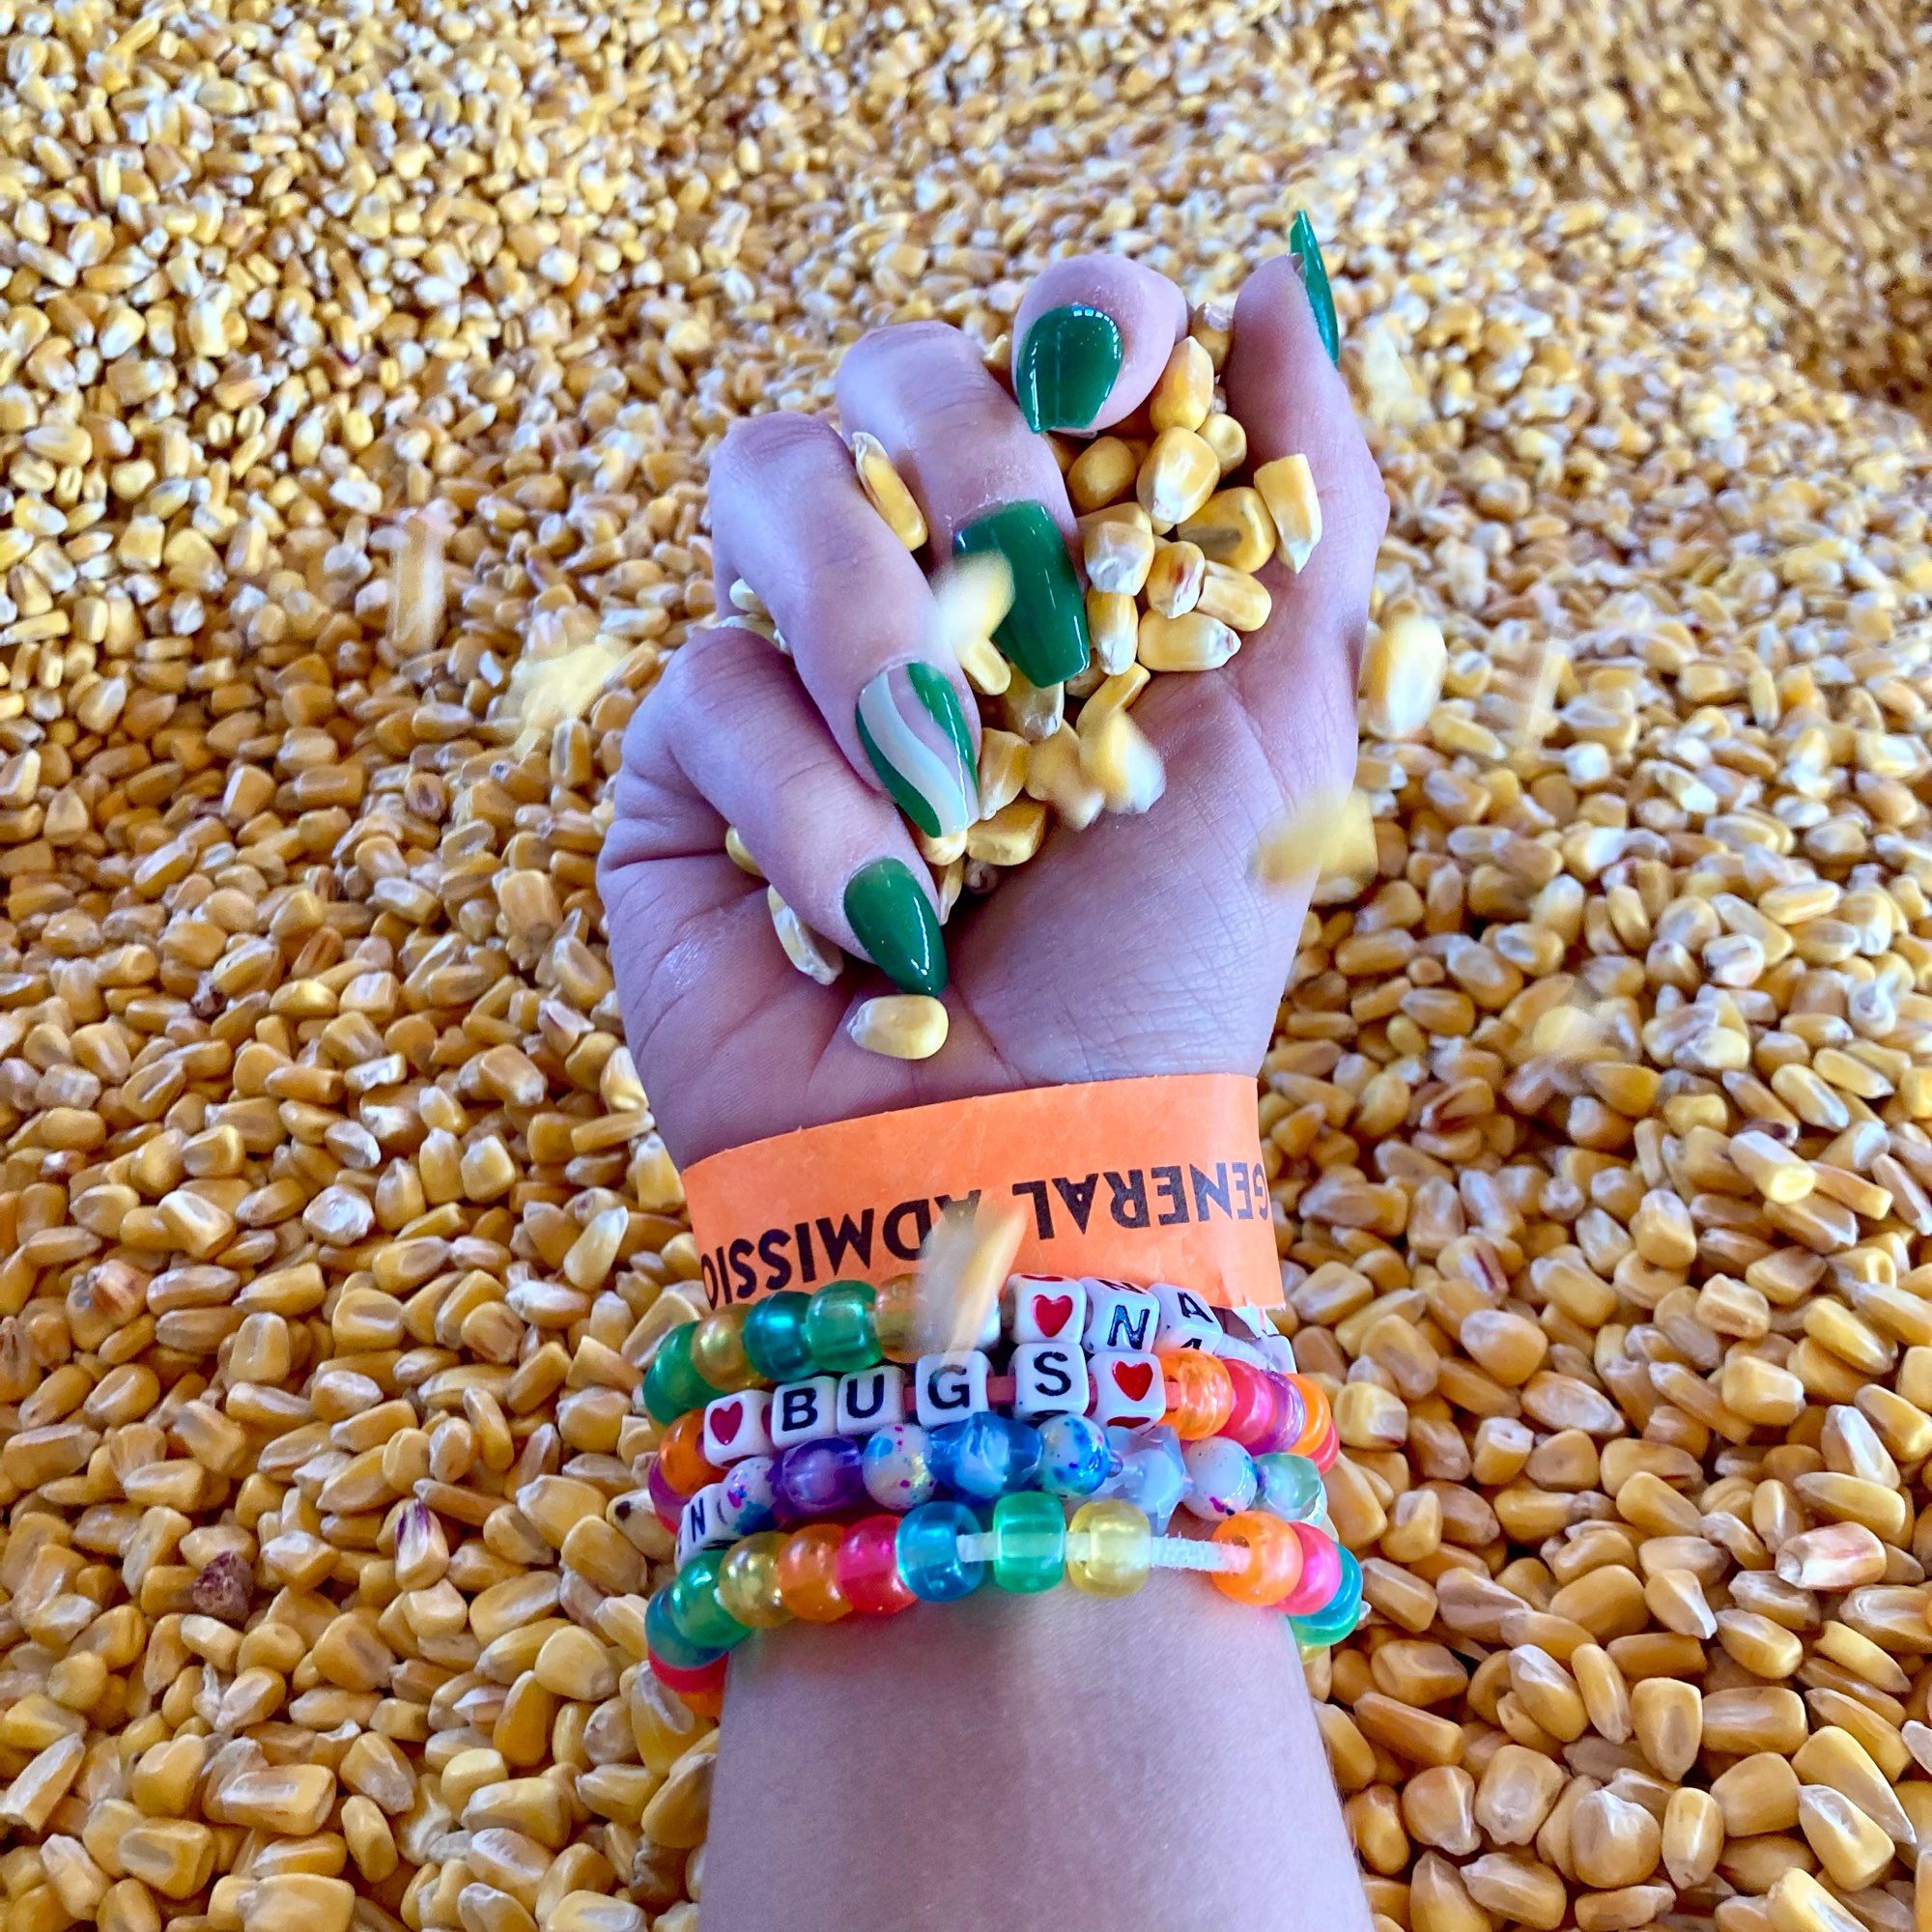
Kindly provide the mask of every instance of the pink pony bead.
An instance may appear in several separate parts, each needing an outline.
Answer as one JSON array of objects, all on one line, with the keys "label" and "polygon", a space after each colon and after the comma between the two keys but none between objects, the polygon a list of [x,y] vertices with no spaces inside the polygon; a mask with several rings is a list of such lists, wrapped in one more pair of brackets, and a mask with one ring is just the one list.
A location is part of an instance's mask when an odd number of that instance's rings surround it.
[{"label": "pink pony bead", "polygon": [[1223,1364],[1233,1387],[1233,1405],[1221,1432],[1252,1453],[1263,1453],[1273,1446],[1288,1417],[1289,1389],[1282,1378],[1234,1358],[1225,1358]]},{"label": "pink pony bead", "polygon": [[1274,1606],[1289,1615],[1307,1616],[1317,1612],[1332,1599],[1342,1578],[1340,1556],[1336,1545],[1321,1531],[1305,1523],[1289,1524],[1302,1547],[1302,1571],[1294,1589]]}]

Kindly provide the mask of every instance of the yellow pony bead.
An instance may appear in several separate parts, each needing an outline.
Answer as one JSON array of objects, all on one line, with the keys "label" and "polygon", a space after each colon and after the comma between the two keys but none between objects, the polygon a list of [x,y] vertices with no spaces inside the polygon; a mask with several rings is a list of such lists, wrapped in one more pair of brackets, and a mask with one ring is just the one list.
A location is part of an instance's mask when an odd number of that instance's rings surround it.
[{"label": "yellow pony bead", "polygon": [[1085,1503],[1072,1517],[1066,1541],[1065,1571],[1067,1581],[1082,1592],[1104,1598],[1122,1598],[1138,1592],[1146,1581],[1151,1566],[1151,1532],[1148,1517],[1133,1505],[1120,1498],[1105,1498]]},{"label": "yellow pony bead", "polygon": [[792,1614],[780,1598],[779,1560],[788,1541],[784,1533],[764,1530],[739,1540],[724,1556],[717,1575],[716,1587],[720,1605],[739,1622],[753,1629],[772,1629],[791,1621]]},{"label": "yellow pony bead", "polygon": [[708,1384],[724,1393],[754,1386],[762,1380],[751,1363],[745,1350],[743,1332],[747,1310],[734,1305],[706,1316],[696,1324],[690,1343],[691,1364]]}]

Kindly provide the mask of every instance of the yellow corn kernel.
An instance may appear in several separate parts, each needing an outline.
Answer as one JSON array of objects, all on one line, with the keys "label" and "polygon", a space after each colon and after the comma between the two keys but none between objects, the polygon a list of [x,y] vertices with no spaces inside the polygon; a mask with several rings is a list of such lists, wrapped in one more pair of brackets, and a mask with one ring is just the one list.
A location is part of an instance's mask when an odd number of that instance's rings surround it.
[{"label": "yellow corn kernel", "polygon": [[1302,571],[1321,534],[1321,514],[1311,468],[1305,455],[1294,454],[1266,463],[1255,471],[1253,480],[1273,523],[1282,552],[1296,574]]},{"label": "yellow corn kernel", "polygon": [[738,868],[753,878],[762,880],[764,875],[746,844],[737,828],[727,826],[724,838],[724,851]]},{"label": "yellow corn kernel", "polygon": [[1105,679],[1089,696],[1083,704],[1077,726],[1083,740],[1097,732],[1114,713],[1127,711],[1151,681],[1149,670],[1138,663],[1130,662],[1124,668]]},{"label": "yellow corn kernel", "polygon": [[1252,870],[1259,883],[1281,887],[1302,885],[1312,876],[1372,875],[1378,862],[1372,810],[1365,794],[1352,790],[1314,792],[1264,837],[1255,855]]},{"label": "yellow corn kernel", "polygon": [[[1001,866],[1013,866],[1025,863],[1037,853],[1045,830],[1045,811],[1038,802],[1023,798],[1014,800],[988,818],[981,819],[969,830],[967,855],[971,859]],[[1028,766],[1037,759],[1044,745],[1036,745]]]},{"label": "yellow corn kernel", "polygon": [[949,1028],[947,1009],[939,1000],[923,995],[888,995],[866,1000],[855,1009],[847,1024],[848,1037],[864,1050],[888,1057],[911,1061],[929,1059],[943,1047]]},{"label": "yellow corn kernel", "polygon": [[1141,455],[1127,440],[1114,436],[1099,436],[1087,444],[1065,474],[1068,497],[1075,513],[1086,514],[1132,496]]},{"label": "yellow corn kernel", "polygon": [[1196,611],[1172,619],[1153,611],[1143,613],[1138,627],[1136,645],[1138,661],[1151,671],[1210,670],[1227,663],[1240,648],[1241,637],[1224,622]]},{"label": "yellow corn kernel", "polygon": [[989,639],[1012,606],[1012,583],[1009,564],[999,554],[985,554],[952,560],[934,576],[931,585],[930,643],[934,656],[958,662],[977,692],[994,696],[1007,690],[1011,670]]},{"label": "yellow corn kernel", "polygon": [[1385,622],[1370,640],[1363,659],[1359,693],[1363,728],[1373,738],[1393,742],[1416,736],[1423,730],[1440,698],[1447,663],[1447,649],[1439,624],[1420,612],[1406,612]]},{"label": "yellow corn kernel", "polygon": [[1204,347],[1190,337],[1183,337],[1175,347],[1149,398],[1150,420],[1157,433],[1177,428],[1198,432],[1208,419],[1212,406],[1214,368]]},{"label": "yellow corn kernel", "polygon": [[851,436],[851,446],[858,476],[865,494],[891,529],[908,550],[916,551],[927,541],[927,524],[907,486],[895,468],[883,445],[873,436],[862,431]]},{"label": "yellow corn kernel", "polygon": [[981,820],[992,816],[1020,794],[1024,786],[1031,749],[1027,741],[1014,733],[988,726],[982,729],[978,766],[980,786],[979,814]]},{"label": "yellow corn kernel", "polygon": [[1095,592],[1137,596],[1147,582],[1155,553],[1155,542],[1151,532],[1122,519],[1101,517],[1085,526],[1083,532],[1083,556],[1090,583]]},{"label": "yellow corn kernel", "polygon": [[1091,824],[1106,805],[1103,791],[1083,770],[1080,740],[1072,726],[1064,723],[1054,736],[1034,748],[1028,762],[1025,788],[1029,798],[1051,805],[1060,817],[1077,830]]},{"label": "yellow corn kernel", "polygon": [[1234,416],[1224,412],[1213,412],[1199,427],[1199,434],[1214,452],[1223,477],[1235,470],[1245,461],[1248,446],[1245,429]]},{"label": "yellow corn kernel", "polygon": [[962,670],[974,690],[981,696],[996,696],[1009,689],[1012,673],[1011,667],[988,637],[962,639],[957,645],[955,655]]},{"label": "yellow corn kernel", "polygon": [[1249,485],[1216,491],[1195,515],[1181,523],[1175,535],[1196,544],[1209,560],[1251,574],[1259,571],[1274,554],[1277,545],[1276,526],[1259,491]]},{"label": "yellow corn kernel", "polygon": [[1008,690],[1003,694],[1001,708],[1009,726],[1029,743],[1041,743],[1058,728],[1065,710],[1065,687],[1060,684],[1037,688],[1014,667]]},{"label": "yellow corn kernel", "polygon": [[1173,526],[1193,516],[1209,500],[1220,478],[1220,469],[1213,449],[1191,430],[1177,427],[1163,431],[1154,440],[1136,477],[1137,499],[1158,526]]},{"label": "yellow corn kernel", "polygon": [[1078,740],[1081,772],[1099,790],[1110,812],[1140,813],[1150,810],[1164,792],[1165,779],[1163,763],[1156,750],[1124,710],[1116,708],[1090,733],[1082,731]]},{"label": "yellow corn kernel", "polygon": [[1244,634],[1264,627],[1271,613],[1271,595],[1256,577],[1220,563],[1207,560],[1195,609],[1227,624],[1231,628]]},{"label": "yellow corn kernel", "polygon": [[1180,617],[1197,607],[1205,578],[1206,558],[1198,547],[1188,541],[1160,541],[1157,545],[1145,586],[1146,601],[1151,610],[1168,618]]},{"label": "yellow corn kernel", "polygon": [[242,1932],[349,1932],[355,1900],[354,1886],[344,1879],[309,1873],[282,1873],[259,1878],[244,1890],[241,1904]]},{"label": "yellow corn kernel", "polygon": [[784,901],[775,888],[767,888],[767,903],[777,935],[789,960],[802,973],[823,985],[834,984],[842,969],[843,955],[838,947],[807,926],[793,908]]},{"label": "yellow corn kernel", "polygon": [[1108,675],[1116,674],[1133,662],[1140,615],[1132,595],[1091,588],[1085,596],[1091,646],[1095,664]]},{"label": "yellow corn kernel", "polygon": [[963,855],[965,848],[966,829],[937,837],[913,827],[914,841],[923,858],[934,867],[947,867]]}]

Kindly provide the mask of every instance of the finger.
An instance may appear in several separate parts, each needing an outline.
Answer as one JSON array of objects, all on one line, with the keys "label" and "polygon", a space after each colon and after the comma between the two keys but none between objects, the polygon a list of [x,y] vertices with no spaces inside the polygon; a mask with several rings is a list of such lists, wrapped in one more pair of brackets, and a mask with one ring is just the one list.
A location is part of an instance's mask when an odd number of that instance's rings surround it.
[{"label": "finger", "polygon": [[977,706],[956,662],[945,662],[930,619],[932,599],[922,569],[865,497],[846,448],[830,425],[814,417],[777,412],[741,421],[727,437],[712,468],[711,503],[720,577],[744,579],[768,608],[804,685],[849,762],[870,783],[875,780],[918,827],[933,838],[958,838],[977,816]]},{"label": "finger", "polygon": [[[1345,383],[1329,358],[1294,262],[1286,255],[1267,262],[1252,274],[1238,296],[1223,376],[1230,412],[1245,426],[1253,469],[1295,454],[1307,458],[1321,516],[1321,535],[1298,574],[1279,555],[1261,572],[1273,597],[1272,614],[1262,632],[1249,639],[1232,668],[1249,714],[1279,736],[1284,747],[1351,744],[1355,671],[1366,625],[1376,556],[1387,519],[1386,497],[1376,465],[1357,425]],[[1350,721],[1346,730],[1314,729],[1315,711]]]},{"label": "finger", "polygon": [[1089,641],[1083,591],[1070,548],[1078,542],[1075,522],[1057,465],[1045,440],[1030,432],[1012,400],[989,373],[967,336],[942,324],[911,324],[873,331],[847,353],[838,374],[838,402],[844,426],[876,436],[913,492],[931,530],[934,554],[998,554],[1012,572],[1012,608],[994,635],[1000,648],[1027,679],[1037,686],[1054,686],[1087,668]]},{"label": "finger", "polygon": [[1035,430],[1091,431],[1116,424],[1145,402],[1188,326],[1187,304],[1179,290],[1166,276],[1122,256],[1094,254],[1055,262],[1034,279],[1014,321],[1013,389],[1023,415]]},{"label": "finger", "polygon": [[721,849],[724,825],[734,826],[772,887],[809,927],[875,965],[904,990],[936,994],[947,984],[946,958],[930,874],[891,805],[855,775],[785,661],[753,632],[725,629],[703,634],[685,644],[646,707],[648,724],[626,750],[626,767],[637,786],[619,794],[619,812],[640,823],[613,826],[618,865]]}]

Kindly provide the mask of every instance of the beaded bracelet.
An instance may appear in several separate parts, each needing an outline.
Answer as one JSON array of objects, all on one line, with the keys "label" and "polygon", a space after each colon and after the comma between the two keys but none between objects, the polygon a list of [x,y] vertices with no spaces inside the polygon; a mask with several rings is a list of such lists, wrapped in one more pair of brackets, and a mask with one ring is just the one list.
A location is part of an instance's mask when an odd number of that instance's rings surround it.
[{"label": "beaded bracelet", "polygon": [[746,1390],[860,1373],[884,1360],[908,1366],[991,1348],[1008,1332],[1019,1347],[1082,1345],[1094,1355],[1146,1357],[1152,1351],[1188,1349],[1288,1373],[1294,1369],[1292,1347],[1270,1327],[1260,1310],[1216,1311],[1183,1289],[1161,1283],[1143,1291],[1116,1282],[1018,1275],[1009,1278],[1005,1308],[990,1307],[978,1336],[951,1349],[934,1349],[915,1276],[898,1276],[877,1290],[865,1281],[837,1280],[811,1295],[786,1290],[750,1305],[724,1308],[667,1335],[648,1368],[641,1394],[645,1409],[662,1427],[724,1396]]},{"label": "beaded bracelet", "polygon": [[887,1616],[923,1603],[953,1602],[977,1591],[989,1573],[996,1586],[1017,1594],[1044,1591],[1064,1580],[1087,1594],[1117,1599],[1136,1593],[1154,1570],[1197,1571],[1234,1601],[1282,1611],[1304,1651],[1334,1643],[1353,1630],[1361,1609],[1361,1573],[1353,1555],[1315,1528],[1256,1510],[1231,1516],[1205,1541],[1156,1535],[1145,1512],[1118,1497],[1088,1501],[1066,1521],[1059,1497],[1023,1491],[999,1497],[986,1523],[962,1502],[929,1501],[902,1517],[872,1515],[848,1524],[814,1523],[791,1532],[757,1531],[724,1551],[701,1550],[646,1605],[645,1633],[650,1667],[672,1690],[709,1690],[722,1681],[724,1655],[753,1633],[794,1620],[829,1623],[855,1612]]},{"label": "beaded bracelet", "polygon": [[[1172,1389],[1158,1423],[1137,1433],[1116,1429],[1117,1444],[1088,1417],[1063,1412],[1037,1425],[982,1408],[929,1430],[918,1423],[892,1420],[857,1438],[837,1435],[792,1445],[777,1456],[750,1454],[723,1468],[707,1460],[710,1409],[701,1430],[694,1410],[670,1425],[646,1480],[653,1507],[678,1537],[680,1556],[751,1530],[857,1507],[867,1498],[900,1512],[931,1498],[939,1486],[985,1502],[1034,1484],[1070,1497],[1094,1493],[1127,1458],[1141,1473],[1142,1501],[1161,1528],[1193,1483],[1215,1501],[1207,1515],[1231,1515],[1247,1506],[1258,1490],[1257,1461],[1308,1459],[1318,1476],[1332,1464],[1340,1444],[1324,1394],[1314,1381],[1180,1350],[1157,1359]],[[1187,1445],[1168,1452],[1173,1475],[1163,1484],[1149,1444],[1158,1430]]]}]

